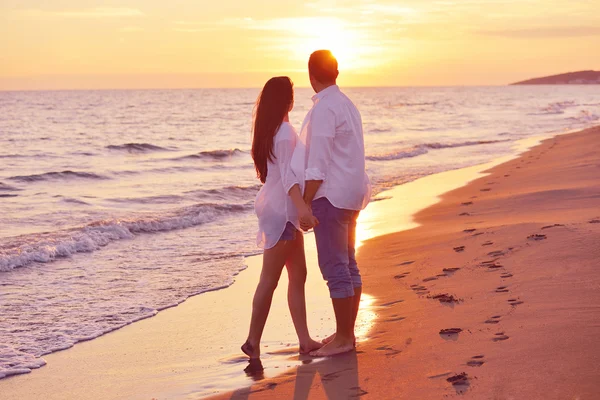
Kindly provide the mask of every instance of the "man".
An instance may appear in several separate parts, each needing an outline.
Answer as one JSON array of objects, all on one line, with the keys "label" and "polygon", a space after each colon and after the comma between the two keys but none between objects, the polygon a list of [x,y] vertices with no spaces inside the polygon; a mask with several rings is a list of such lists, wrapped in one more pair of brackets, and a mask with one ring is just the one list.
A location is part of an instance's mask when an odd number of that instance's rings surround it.
[{"label": "man", "polygon": [[311,208],[319,223],[314,229],[321,272],[329,288],[336,319],[336,333],[323,341],[326,345],[310,354],[314,356],[329,356],[346,352],[355,349],[354,328],[362,291],[362,282],[355,256],[355,245],[356,223],[359,213],[368,204],[370,196],[370,185],[365,169],[364,138],[360,113],[350,99],[342,93],[336,83],[338,75],[338,63],[330,51],[321,50],[313,53],[310,57],[308,65],[311,84],[316,94],[313,98],[314,105],[306,117],[301,132],[301,140],[305,145],[305,149],[300,146],[296,150],[304,155],[304,199]]}]

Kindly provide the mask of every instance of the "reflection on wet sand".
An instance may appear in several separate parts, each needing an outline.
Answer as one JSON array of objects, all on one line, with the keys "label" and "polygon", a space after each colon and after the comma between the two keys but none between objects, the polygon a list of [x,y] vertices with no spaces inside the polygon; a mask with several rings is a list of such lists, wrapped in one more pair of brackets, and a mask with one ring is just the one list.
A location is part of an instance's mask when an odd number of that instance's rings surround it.
[{"label": "reflection on wet sand", "polygon": [[[299,360],[302,364],[295,372],[295,378],[293,400],[306,400],[311,398],[311,388],[317,375],[327,399],[332,400],[339,400],[359,397],[367,393],[359,385],[359,370],[357,352],[353,351],[344,354],[329,358],[316,360],[306,356],[300,356]],[[249,399],[251,394],[274,388],[278,384],[273,382],[258,388],[249,387],[235,391],[231,396],[230,400],[242,400]],[[261,368],[260,361],[257,360],[249,363],[245,371],[250,376],[249,371],[253,372],[252,379],[258,379],[263,375]]]}]

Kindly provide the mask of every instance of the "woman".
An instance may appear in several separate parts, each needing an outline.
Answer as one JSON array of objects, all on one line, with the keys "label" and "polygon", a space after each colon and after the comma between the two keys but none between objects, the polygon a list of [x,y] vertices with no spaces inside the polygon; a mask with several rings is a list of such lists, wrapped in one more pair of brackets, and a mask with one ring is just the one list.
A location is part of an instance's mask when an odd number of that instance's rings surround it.
[{"label": "woman", "polygon": [[311,227],[318,223],[303,199],[297,179],[290,169],[290,161],[296,145],[297,135],[289,120],[289,113],[293,107],[293,85],[289,77],[274,77],[267,82],[258,98],[254,112],[252,154],[258,178],[264,185],[256,197],[255,210],[259,220],[258,245],[264,248],[263,263],[260,280],[254,296],[251,322],[247,340],[240,349],[252,359],[258,359],[260,355],[260,341],[270,308],[274,291],[277,286],[284,264],[287,268],[289,280],[288,291],[288,304],[300,345],[300,353],[308,353],[313,350],[320,348],[322,344],[313,340],[308,332],[304,289],[306,277],[306,264],[304,250],[303,235],[298,230],[300,222]]}]

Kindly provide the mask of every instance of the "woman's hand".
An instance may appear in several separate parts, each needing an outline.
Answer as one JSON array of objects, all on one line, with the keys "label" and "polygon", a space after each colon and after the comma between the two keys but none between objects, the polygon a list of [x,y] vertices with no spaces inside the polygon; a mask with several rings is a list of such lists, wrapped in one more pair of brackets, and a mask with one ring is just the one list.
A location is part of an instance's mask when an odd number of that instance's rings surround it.
[{"label": "woman's hand", "polygon": [[307,231],[313,228],[319,224],[318,219],[312,214],[312,210],[306,205],[299,213],[299,218],[300,226],[303,231]]}]

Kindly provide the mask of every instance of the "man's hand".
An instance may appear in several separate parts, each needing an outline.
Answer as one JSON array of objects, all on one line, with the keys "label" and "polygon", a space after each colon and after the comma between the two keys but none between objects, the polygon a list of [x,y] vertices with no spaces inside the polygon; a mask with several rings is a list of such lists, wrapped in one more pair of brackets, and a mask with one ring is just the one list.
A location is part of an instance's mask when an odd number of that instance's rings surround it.
[{"label": "man's hand", "polygon": [[313,228],[319,224],[319,222],[317,218],[312,214],[312,211],[308,206],[300,213],[299,218],[300,226],[303,231],[307,231]]}]

